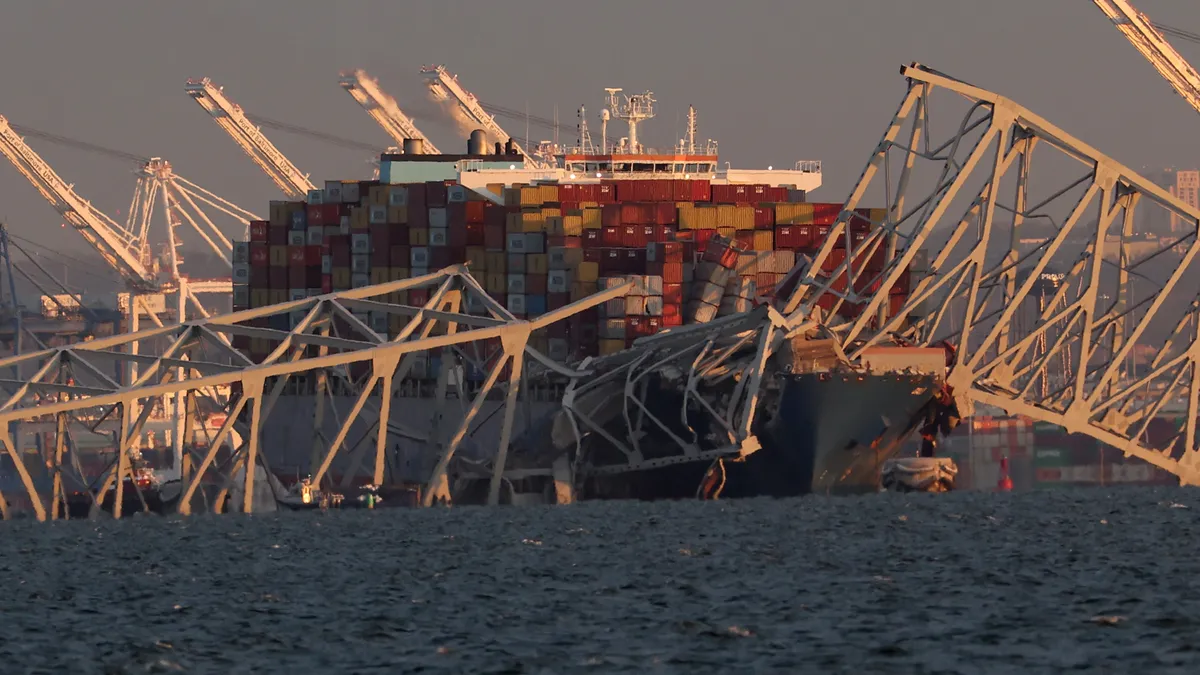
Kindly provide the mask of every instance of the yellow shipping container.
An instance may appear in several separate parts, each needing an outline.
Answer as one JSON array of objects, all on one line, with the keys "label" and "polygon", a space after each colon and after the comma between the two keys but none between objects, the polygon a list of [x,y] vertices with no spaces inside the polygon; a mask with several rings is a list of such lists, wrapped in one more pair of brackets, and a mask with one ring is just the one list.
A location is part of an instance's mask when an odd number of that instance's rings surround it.
[{"label": "yellow shipping container", "polygon": [[595,262],[581,262],[576,269],[576,278],[578,282],[590,282],[594,285],[599,277],[599,264]]},{"label": "yellow shipping container", "polygon": [[569,236],[581,236],[583,228],[583,219],[581,215],[568,215],[563,217],[562,222],[562,234]]},{"label": "yellow shipping container", "polygon": [[872,222],[872,228],[882,225],[886,218],[887,210],[879,208],[871,208],[869,211],[869,217]]},{"label": "yellow shipping container", "polygon": [[281,304],[288,301],[288,291],[281,289],[272,289],[268,291],[269,300],[269,304]]},{"label": "yellow shipping container", "polygon": [[522,226],[522,231],[528,233],[545,232],[545,216],[539,211],[523,210],[521,214]]},{"label": "yellow shipping container", "polygon": [[602,209],[595,207],[583,208],[582,221],[582,225],[583,229],[602,229]]},{"label": "yellow shipping container", "polygon": [[541,191],[539,187],[533,186],[520,187],[519,205],[523,207],[534,207],[539,206],[543,203],[541,199]]},{"label": "yellow shipping container", "polygon": [[[394,314],[389,316],[388,321],[390,336],[394,337],[396,334],[400,333],[411,319],[410,317]],[[398,304],[407,304],[405,303],[395,303]]]},{"label": "yellow shipping container", "polygon": [[521,186],[517,185],[503,188],[503,199],[505,206],[521,206]]},{"label": "yellow shipping container", "polygon": [[544,204],[549,203],[556,203],[560,201],[559,192],[559,186],[556,184],[546,184],[538,186],[540,203]]},{"label": "yellow shipping container", "polygon": [[698,229],[695,224],[695,213],[696,209],[694,204],[688,203],[682,203],[677,205],[677,221],[681,230],[687,230]]},{"label": "yellow shipping container", "polygon": [[295,212],[306,211],[306,203],[302,202],[295,202],[289,201],[284,203],[288,204],[287,205],[287,210],[289,214],[289,224],[290,222],[290,214]]},{"label": "yellow shipping container", "polygon": [[388,206],[388,222],[392,224],[408,224],[408,211],[407,206]]},{"label": "yellow shipping container", "polygon": [[614,354],[623,351],[625,348],[625,341],[618,339],[606,339],[599,339],[599,355],[604,356]]},{"label": "yellow shipping container", "polygon": [[274,267],[288,267],[288,247],[285,245],[273,245],[269,247],[269,266]]},{"label": "yellow shipping container", "polygon": [[269,291],[266,289],[252,289],[250,296],[250,308],[257,308],[264,307],[270,304],[269,297]]},{"label": "yellow shipping container", "polygon": [[408,279],[410,274],[409,268],[405,267],[390,267],[390,281],[399,281]]},{"label": "yellow shipping container", "polygon": [[587,202],[580,202],[580,209],[598,208],[601,206],[598,202],[585,201]]},{"label": "yellow shipping container", "polygon": [[772,251],[774,248],[774,232],[767,230],[756,230],[753,235],[753,248],[757,251]]},{"label": "yellow shipping container", "polygon": [[545,222],[545,230],[547,234],[554,235],[564,235],[564,218],[561,216],[547,216]]},{"label": "yellow shipping container", "polygon": [[570,298],[571,302],[575,302],[583,299],[597,292],[597,281],[575,281],[571,283]]},{"label": "yellow shipping container", "polygon": [[369,187],[368,195],[370,204],[375,205],[388,205],[388,194],[389,196],[388,186],[375,185]]},{"label": "yellow shipping container", "polygon": [[717,227],[716,230],[720,235],[729,239],[733,239],[736,237],[737,229],[731,226],[729,227]]},{"label": "yellow shipping container", "polygon": [[390,268],[381,268],[377,267],[370,270],[370,283],[373,285],[383,284],[390,281]]},{"label": "yellow shipping container", "polygon": [[507,252],[500,252],[488,251],[486,254],[486,262],[484,268],[488,273],[494,273],[503,275],[507,273]]},{"label": "yellow shipping container", "polygon": [[544,217],[549,217],[553,216],[557,217],[561,217],[563,214],[561,209],[556,207],[543,207],[541,211]]},{"label": "yellow shipping container", "polygon": [[290,215],[288,210],[287,201],[275,200],[270,202],[269,207],[269,221],[271,225],[280,226],[290,226]]},{"label": "yellow shipping container", "polygon": [[548,273],[548,254],[526,254],[526,274],[544,275]]},{"label": "yellow shipping container", "polygon": [[369,208],[353,207],[350,212],[350,225],[352,230],[365,230],[369,229]]},{"label": "yellow shipping container", "polygon": [[265,338],[257,337],[251,337],[250,342],[249,349],[252,354],[257,354],[259,355],[268,354],[272,351],[274,344],[273,342]]},{"label": "yellow shipping container", "polygon": [[408,231],[410,246],[429,246],[429,231],[427,227],[410,227]]},{"label": "yellow shipping container", "polygon": [[507,289],[507,274],[490,272],[485,275],[484,283],[486,291],[490,294],[498,294],[505,293]]},{"label": "yellow shipping container", "polygon": [[735,227],[735,206],[730,204],[721,204],[716,207],[717,217],[717,227]]},{"label": "yellow shipping container", "polygon": [[506,221],[505,225],[506,233],[514,233],[523,232],[522,213],[508,213],[506,216]]},{"label": "yellow shipping container", "polygon": [[755,220],[755,209],[753,206],[746,205],[742,206],[734,206],[733,219],[733,226],[740,231],[747,231],[754,230]]},{"label": "yellow shipping container", "polygon": [[505,186],[503,183],[486,183],[486,189],[493,194],[500,196],[504,196]]},{"label": "yellow shipping container", "polygon": [[349,289],[351,285],[351,275],[350,268],[346,267],[334,267],[331,271],[331,282],[334,289]]},{"label": "yellow shipping container", "polygon": [[[694,230],[703,229],[716,229],[718,226],[718,207],[711,205],[697,205],[687,211],[688,226],[684,227],[681,221],[681,227]],[[682,218],[686,215],[681,210],[680,217]]]},{"label": "yellow shipping container", "polygon": [[470,270],[473,275],[484,273],[488,270],[488,258],[487,251],[482,247],[472,246],[466,248],[466,260]]}]

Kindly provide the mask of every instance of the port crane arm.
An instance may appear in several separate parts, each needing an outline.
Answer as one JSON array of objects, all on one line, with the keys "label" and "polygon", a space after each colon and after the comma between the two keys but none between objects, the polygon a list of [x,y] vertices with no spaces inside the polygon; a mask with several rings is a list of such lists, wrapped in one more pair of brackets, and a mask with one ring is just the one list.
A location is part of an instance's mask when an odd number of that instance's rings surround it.
[{"label": "port crane arm", "polygon": [[289,198],[302,198],[315,187],[303,173],[283,155],[247,117],[239,106],[226,97],[220,88],[212,84],[209,78],[189,79],[185,86],[187,92],[238,144],[246,153],[276,184]]},{"label": "port crane arm", "polygon": [[477,98],[459,84],[456,77],[449,74],[442,65],[425,67],[420,71],[427,79],[427,86],[435,98],[443,101],[452,96],[463,111],[474,123],[479,125],[488,135],[505,143],[512,141],[513,148],[538,168],[543,168],[543,164],[520,147],[483,107]]},{"label": "port crane arm", "polygon": [[1200,74],[1174,49],[1146,15],[1135,8],[1126,0],[1093,0],[1094,4],[1106,15],[1128,40],[1159,72],[1171,85],[1177,93],[1200,113]]},{"label": "port crane arm", "polygon": [[442,154],[416,126],[412,119],[401,110],[394,98],[382,90],[378,83],[362,69],[342,72],[339,83],[368,113],[399,146],[407,139],[418,139],[422,141],[429,154]]},{"label": "port crane arm", "polygon": [[139,241],[118,224],[106,216],[77,194],[13,129],[4,117],[0,115],[0,150],[18,170],[62,216],[66,222],[76,229],[99,254],[128,281],[140,287],[151,289],[157,287],[155,276],[143,262],[143,252]]}]

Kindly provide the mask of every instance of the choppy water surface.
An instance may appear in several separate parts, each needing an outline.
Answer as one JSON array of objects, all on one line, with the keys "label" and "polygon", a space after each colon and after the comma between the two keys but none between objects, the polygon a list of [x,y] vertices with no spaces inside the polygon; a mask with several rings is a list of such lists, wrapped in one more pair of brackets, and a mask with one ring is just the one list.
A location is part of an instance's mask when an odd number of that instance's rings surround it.
[{"label": "choppy water surface", "polygon": [[973,493],[700,503],[592,503],[567,507],[380,511],[245,517],[135,518],[122,522],[0,523],[0,672],[372,673],[377,672],[1052,672],[1098,665],[1098,672],[1200,672],[1200,588],[1197,558],[1200,493],[1182,489],[1096,489],[1002,495]]}]

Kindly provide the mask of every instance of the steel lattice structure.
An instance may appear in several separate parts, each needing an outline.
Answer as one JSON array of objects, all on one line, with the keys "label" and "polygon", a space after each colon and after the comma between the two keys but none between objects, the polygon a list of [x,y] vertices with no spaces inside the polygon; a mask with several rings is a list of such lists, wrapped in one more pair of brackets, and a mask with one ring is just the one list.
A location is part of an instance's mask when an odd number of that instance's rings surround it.
[{"label": "steel lattice structure", "polygon": [[[397,430],[390,412],[392,393],[410,370],[415,353],[488,340],[501,342],[501,354],[487,368],[487,374],[458,430],[446,441],[424,496],[427,505],[449,494],[445,471],[487,396],[504,373],[509,373],[503,430],[494,463],[490,500],[496,504],[526,356],[565,377],[586,377],[589,371],[564,368],[528,345],[530,333],[627,292],[628,285],[609,289],[529,321],[519,320],[488,296],[462,265],[416,278],[320,296],[0,359],[0,371],[19,365],[34,375],[23,381],[0,380],[7,394],[0,406],[0,443],[15,465],[38,519],[57,518],[63,505],[63,474],[80,466],[67,455],[70,424],[94,426],[111,417],[118,419],[120,441],[117,465],[100,476],[79,476],[84,484],[100,484],[100,496],[115,485],[114,516],[120,517],[124,481],[115,480],[129,471],[129,453],[149,417],[152,404],[166,395],[184,392],[190,411],[201,398],[227,411],[227,418],[202,455],[189,448],[196,469],[184,473],[180,512],[189,513],[202,480],[230,438],[238,439],[223,464],[229,468],[214,507],[219,510],[239,471],[245,476],[243,511],[251,512],[256,471],[243,468],[265,466],[260,447],[260,431],[290,379],[303,374],[316,375],[317,417],[313,438],[322,459],[312,481],[318,485],[345,444],[352,423],[365,413],[372,416],[377,438],[371,472],[375,485],[384,482],[386,437]],[[11,432],[13,422],[58,420],[52,461],[53,492],[46,501],[37,489]],[[354,405],[340,417],[339,431],[331,441],[319,434],[328,377],[352,383],[358,395]],[[226,342],[237,336],[270,340],[276,346],[266,357],[255,362]],[[407,319],[385,335],[372,330],[363,313],[381,313]],[[430,288],[430,301],[419,307],[389,302],[394,292]],[[131,359],[140,365],[140,374],[130,386],[121,386],[109,374]],[[260,325],[275,316],[296,322],[292,330],[276,330]],[[219,401],[215,388],[230,385],[241,392]],[[355,379],[348,368],[354,364],[365,365],[366,373]],[[485,308],[482,314],[466,314],[468,305]],[[142,353],[130,353],[130,345],[143,344]],[[152,345],[165,345],[153,353],[145,353]],[[356,468],[362,456],[352,458]]]},{"label": "steel lattice structure", "polygon": [[[977,402],[1083,433],[1177,475],[1184,484],[1200,484],[1196,427],[1200,404],[1200,321],[1196,293],[1199,212],[1133,171],[1010,100],[916,64],[901,69],[909,88],[841,213],[785,310],[791,328],[811,319],[823,292],[864,310],[855,320],[827,322],[852,363],[871,346],[889,338],[924,347],[947,340],[958,347],[947,381],[965,418]],[[1155,210],[1184,225],[1175,239],[1145,239],[1133,246],[1135,222]],[[853,211],[871,190],[886,201],[886,219],[866,233],[854,234],[850,223],[863,217]],[[899,311],[888,312],[889,292],[904,285],[905,267],[917,261],[920,248],[932,251],[925,276],[911,279],[911,292]],[[1186,425],[1170,438],[1153,442],[1146,432],[1153,418],[1171,407],[1181,409]],[[936,101],[955,95],[967,105],[950,116],[950,135],[931,138]],[[1045,236],[1021,249],[1022,231],[1038,223]],[[881,271],[873,273],[865,263],[876,255],[886,259]],[[1153,352],[1153,361],[1137,369],[1135,354]],[[925,189],[915,187],[924,168]]]}]

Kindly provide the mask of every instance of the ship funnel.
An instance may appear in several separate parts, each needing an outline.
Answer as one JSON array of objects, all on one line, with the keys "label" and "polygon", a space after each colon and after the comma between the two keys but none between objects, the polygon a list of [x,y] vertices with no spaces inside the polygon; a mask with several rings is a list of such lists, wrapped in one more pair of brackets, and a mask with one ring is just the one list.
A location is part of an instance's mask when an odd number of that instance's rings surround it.
[{"label": "ship funnel", "polygon": [[486,153],[486,141],[485,132],[480,129],[476,129],[471,132],[467,145],[467,155],[481,155]]},{"label": "ship funnel", "polygon": [[495,155],[500,156],[504,155],[502,145],[499,141],[495,141]]},{"label": "ship funnel", "polygon": [[405,154],[424,154],[424,143],[423,139],[415,138],[409,138],[404,140],[403,147]]}]

